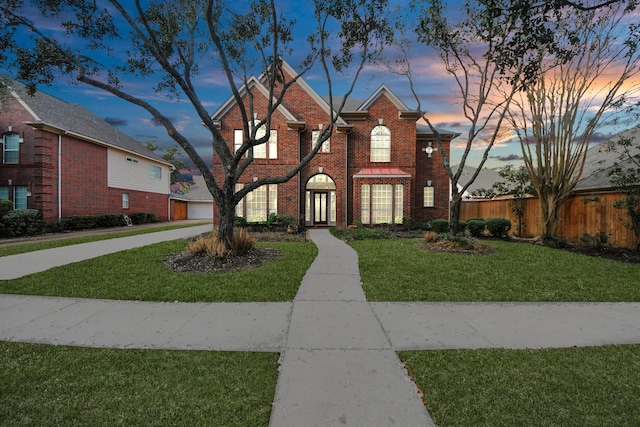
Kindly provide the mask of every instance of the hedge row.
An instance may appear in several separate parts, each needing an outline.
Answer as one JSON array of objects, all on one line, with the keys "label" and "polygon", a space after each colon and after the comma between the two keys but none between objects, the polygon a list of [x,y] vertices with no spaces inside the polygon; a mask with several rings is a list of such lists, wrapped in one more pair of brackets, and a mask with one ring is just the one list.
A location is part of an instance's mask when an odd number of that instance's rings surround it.
[{"label": "hedge row", "polygon": [[[124,214],[88,215],[81,215],[64,217],[49,225],[43,220],[39,211],[31,209],[23,210],[12,210],[12,204],[10,201],[0,200],[0,237],[8,237],[31,236],[45,233],[46,232],[64,232],[89,229],[100,228],[118,227],[126,225]],[[132,213],[129,217],[134,225],[157,222],[157,218],[155,213],[148,213],[141,212],[137,213]]]},{"label": "hedge row", "polygon": [[[507,237],[511,227],[511,221],[504,218],[491,218],[487,219],[477,218],[471,218],[466,221],[459,221],[459,231],[464,233],[466,229],[472,237],[481,237],[487,234],[496,237]],[[450,225],[449,221],[442,219],[438,219],[429,222],[425,230],[432,231],[438,233],[448,233],[450,230]],[[415,227],[411,227],[410,228],[415,229]]]}]

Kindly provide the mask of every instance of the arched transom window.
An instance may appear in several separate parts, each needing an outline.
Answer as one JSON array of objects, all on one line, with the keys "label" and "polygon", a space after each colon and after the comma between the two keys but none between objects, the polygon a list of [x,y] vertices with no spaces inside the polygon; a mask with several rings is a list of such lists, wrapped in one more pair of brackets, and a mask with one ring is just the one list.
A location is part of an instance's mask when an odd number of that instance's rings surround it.
[{"label": "arched transom window", "polygon": [[390,162],[391,140],[391,133],[388,127],[383,125],[379,125],[374,127],[371,133],[370,160],[372,162]]}]

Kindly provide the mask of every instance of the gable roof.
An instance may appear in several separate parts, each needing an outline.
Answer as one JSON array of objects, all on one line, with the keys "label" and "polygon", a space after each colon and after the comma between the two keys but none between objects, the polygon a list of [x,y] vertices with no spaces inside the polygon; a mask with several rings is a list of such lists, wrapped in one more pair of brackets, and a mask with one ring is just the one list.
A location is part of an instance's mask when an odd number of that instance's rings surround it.
[{"label": "gable roof", "polygon": [[394,105],[399,111],[412,111],[383,83],[371,96],[358,107],[358,110],[366,110],[370,108],[372,104],[382,96],[386,96]]},{"label": "gable roof", "polygon": [[[489,189],[497,182],[503,181],[498,172],[494,170],[486,168],[482,168],[479,173],[474,182],[467,188],[466,193],[470,194],[479,189]],[[458,188],[460,189],[469,182],[477,170],[477,167],[465,165],[459,179]],[[459,165],[455,165],[450,168],[454,171],[458,171]]]},{"label": "gable roof", "polygon": [[26,86],[15,80],[7,78],[12,95],[29,113],[34,119],[24,123],[36,128],[48,130],[55,133],[66,134],[96,144],[110,147],[144,157],[166,165],[174,166],[160,156],[148,149],[136,140],[121,132],[80,105],[68,103],[39,90],[32,96],[28,94]]},{"label": "gable roof", "polygon": [[619,152],[607,150],[608,145],[612,143],[615,144],[618,139],[623,138],[628,138],[633,141],[629,147],[630,155],[634,156],[640,153],[640,124],[619,134],[607,141],[590,148],[587,152],[587,156],[581,178],[578,182],[575,188],[576,191],[584,191],[598,189],[609,189],[614,187],[608,175],[613,168],[614,163],[618,162],[623,169],[633,167],[631,158],[627,158],[623,160],[618,160]]},{"label": "gable roof", "polygon": [[182,193],[173,193],[172,191],[171,197],[174,199],[197,202],[213,202],[213,197],[207,187],[202,175],[195,175],[191,178],[193,179],[193,183],[186,192]]},{"label": "gable roof", "polygon": [[[269,96],[269,91],[256,76],[251,76],[246,83],[241,86],[238,91],[241,97],[245,95],[249,89],[256,88],[265,98]],[[236,103],[235,97],[232,94],[211,116],[214,121],[220,120]],[[281,112],[286,119],[290,121],[297,121],[296,117],[281,103],[276,109]]]},{"label": "gable roof", "polygon": [[[264,72],[258,77],[252,76],[240,87],[239,92],[241,96],[245,94],[248,88],[256,88],[266,97],[270,93],[264,84],[268,75]],[[300,75],[296,82],[316,103],[321,108],[328,114],[332,111],[331,107],[325,99],[317,94],[306,82]],[[214,121],[219,121],[236,103],[235,97],[231,95],[211,116]],[[300,122],[282,103],[277,109],[282,112],[286,119],[291,122]],[[297,76],[298,74],[287,62],[283,60],[282,65],[283,70],[291,76]],[[348,125],[341,117],[337,117],[336,125]]]}]

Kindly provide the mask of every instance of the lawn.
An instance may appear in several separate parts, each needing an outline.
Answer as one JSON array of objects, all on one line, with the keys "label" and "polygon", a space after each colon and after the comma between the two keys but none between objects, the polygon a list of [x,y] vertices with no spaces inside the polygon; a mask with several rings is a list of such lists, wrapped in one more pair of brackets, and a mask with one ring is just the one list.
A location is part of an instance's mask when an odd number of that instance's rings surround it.
[{"label": "lawn", "polygon": [[191,426],[199,425],[234,426],[268,426],[277,381],[278,353],[272,353],[101,349],[0,342],[0,426],[37,426],[54,425],[77,426],[131,426],[152,425]]},{"label": "lawn", "polygon": [[541,246],[501,241],[491,241],[487,243],[494,251],[487,255],[460,254],[429,251],[419,247],[420,239],[397,239],[379,240],[372,239],[352,241],[348,243],[358,252],[360,272],[364,291],[369,301],[536,301],[582,302],[617,301],[640,302],[640,265],[619,263]]},{"label": "lawn", "polygon": [[[110,229],[104,230],[105,234],[100,234],[78,237],[71,237],[65,238],[64,234],[54,235],[55,240],[46,240],[8,245],[0,248],[0,257],[22,253],[67,246],[95,241],[105,240],[136,235],[197,226],[207,224],[207,222],[198,222],[198,223],[175,225],[169,225],[147,228],[138,228],[134,227],[125,231],[117,231]],[[11,239],[4,240],[10,243]]]},{"label": "lawn", "polygon": [[577,426],[640,426],[640,346],[635,345],[579,348],[530,350],[508,350],[500,349],[478,350],[410,351],[399,353],[411,376],[423,392],[426,405],[437,426]]},{"label": "lawn", "polygon": [[163,261],[168,254],[185,249],[186,242],[180,239],[103,256],[59,267],[13,280],[0,281],[0,293],[90,298],[154,301],[209,302],[244,302],[261,301],[268,302],[291,301],[294,297],[305,273],[317,254],[317,247],[311,242],[259,242],[257,246],[277,249],[282,255],[275,261],[257,268],[228,273],[174,273]]},{"label": "lawn", "polygon": [[[53,424],[100,425],[170,424],[175,425],[267,425],[277,378],[277,353],[263,353],[84,349],[30,344],[0,343],[0,397],[0,425]],[[407,351],[398,353],[424,394],[426,405],[438,426],[490,426],[535,425],[600,426],[640,425],[640,345],[625,345],[584,348],[532,350],[475,350]],[[381,301],[640,301],[640,266],[617,263],[538,246],[497,241],[489,242],[494,251],[488,255],[449,254],[427,251],[418,247],[419,239],[392,239],[349,242],[359,254],[360,270],[368,300]],[[172,273],[163,261],[166,255],[184,248],[184,241],[178,240],[101,257],[10,281],[0,282],[0,292],[100,298],[170,301],[291,301],[317,250],[312,243],[258,243],[281,250],[282,257],[267,266],[235,273]]]}]

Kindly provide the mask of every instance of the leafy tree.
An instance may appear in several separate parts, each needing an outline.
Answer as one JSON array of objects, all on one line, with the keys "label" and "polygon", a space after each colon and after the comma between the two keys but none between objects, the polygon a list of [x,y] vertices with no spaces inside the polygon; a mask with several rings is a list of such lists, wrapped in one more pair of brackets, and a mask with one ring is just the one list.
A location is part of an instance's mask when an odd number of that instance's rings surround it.
[{"label": "leafy tree", "polygon": [[635,137],[624,133],[609,141],[606,148],[607,151],[618,154],[614,162],[607,171],[607,173],[613,185],[619,187],[621,191],[625,194],[624,198],[615,202],[614,207],[623,210],[626,214],[628,219],[625,223],[625,226],[633,230],[636,237],[636,251],[640,251],[640,140],[636,131]]},{"label": "leafy tree", "polygon": [[521,237],[522,233],[524,214],[524,201],[527,196],[535,194],[536,189],[532,186],[530,174],[524,166],[518,167],[511,165],[507,165],[498,172],[499,176],[505,180],[497,182],[489,189],[478,189],[470,194],[478,197],[493,198],[501,196],[511,196],[510,201],[511,208],[516,218],[516,234]]},{"label": "leafy tree", "polygon": [[623,111],[639,87],[631,82],[640,70],[640,33],[638,24],[625,24],[632,10],[620,2],[594,10],[582,11],[571,8],[565,11],[566,15],[556,22],[556,44],[565,46],[561,56],[557,51],[553,56],[544,51],[540,52],[540,76],[526,86],[524,91],[513,100],[510,118],[520,142],[526,167],[540,199],[542,237],[548,239],[555,239],[557,235],[560,211],[564,203],[575,187],[581,176],[592,136],[604,119],[617,111]]},{"label": "leafy tree", "polygon": [[[388,20],[387,0],[310,0],[296,7],[308,7],[315,24],[301,27],[284,15],[281,2],[273,0],[253,0],[246,2],[228,2],[221,0],[151,0],[147,1],[89,0],[11,0],[0,3],[0,59],[15,68],[17,77],[34,90],[38,84],[49,84],[63,75],[72,76],[75,82],[103,90],[144,109],[159,123],[188,156],[202,175],[219,209],[218,236],[231,247],[235,206],[250,192],[263,185],[283,183],[295,176],[318,151],[321,144],[284,175],[263,177],[235,192],[235,184],[254,158],[244,155],[257,145],[268,142],[272,115],[294,83],[314,67],[321,70],[329,93],[329,105],[333,105],[333,79],[342,75],[348,78],[342,106],[351,93],[362,69],[377,58],[382,48],[393,36]],[[149,89],[159,94],[188,100],[197,118],[211,133],[213,152],[224,168],[223,178],[217,179],[186,136],[172,121],[170,113],[163,106],[129,84],[132,80],[150,83]],[[245,140],[235,153],[216,128],[202,101],[211,95],[205,78],[220,70],[242,112]],[[267,112],[253,130],[248,129],[249,118],[253,116],[253,100],[250,92],[247,102],[238,89],[248,82],[249,76],[262,73],[269,92]],[[294,46],[300,60],[296,76],[287,76],[282,69],[282,60],[293,63]],[[320,139],[323,143],[329,136],[342,107],[328,112],[327,126]],[[261,136],[254,131],[264,125],[267,132]]]}]

